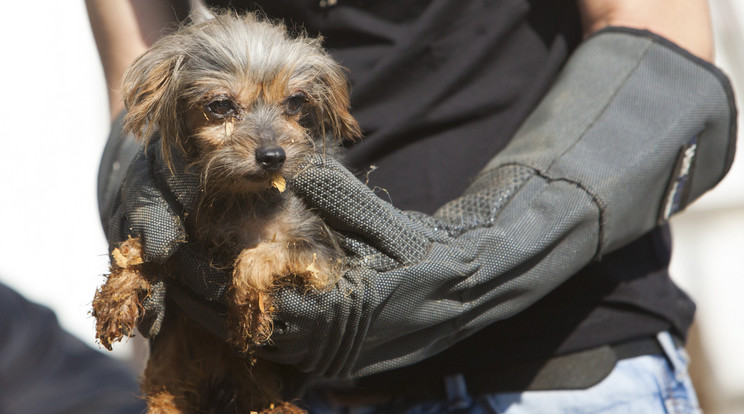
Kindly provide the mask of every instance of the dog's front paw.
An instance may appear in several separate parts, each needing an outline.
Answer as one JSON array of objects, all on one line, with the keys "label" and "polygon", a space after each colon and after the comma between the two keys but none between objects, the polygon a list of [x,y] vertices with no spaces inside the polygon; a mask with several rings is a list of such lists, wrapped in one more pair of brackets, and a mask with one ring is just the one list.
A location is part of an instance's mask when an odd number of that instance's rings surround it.
[{"label": "dog's front paw", "polygon": [[244,250],[237,258],[234,269],[232,283],[229,292],[230,306],[228,312],[228,321],[230,329],[230,342],[240,352],[246,353],[252,346],[266,342],[270,336],[273,328],[272,319],[273,309],[270,294],[276,279],[285,275],[288,269],[286,251],[280,243],[263,243],[253,248]]},{"label": "dog's front paw", "polygon": [[115,249],[112,254],[111,272],[108,276],[105,284],[96,291],[92,305],[92,314],[96,319],[96,333],[97,339],[106,349],[111,350],[113,343],[133,335],[136,324],[142,312],[141,299],[149,294],[151,286],[142,270],[142,249],[140,241],[135,238],[130,238]]},{"label": "dog's front paw", "polygon": [[266,293],[247,292],[239,291],[234,287],[230,292],[231,304],[228,309],[229,341],[236,351],[244,354],[249,352],[252,347],[267,342],[273,330],[272,316],[273,312],[270,296]]},{"label": "dog's front paw", "polygon": [[323,249],[295,248],[288,247],[287,243],[271,242],[260,244],[253,248],[242,251],[235,262],[232,283],[229,293],[230,306],[228,312],[228,321],[232,345],[240,352],[246,353],[251,347],[268,341],[273,329],[272,317],[275,311],[270,294],[280,285],[293,283],[310,289],[321,290],[333,285],[342,272],[341,261],[328,251]]},{"label": "dog's front paw", "polygon": [[343,267],[340,259],[335,257],[332,253],[324,249],[312,250],[300,250],[292,252],[292,259],[287,273],[294,278],[295,282],[307,288],[320,291],[334,285],[338,280],[342,272]]},{"label": "dog's front paw", "polygon": [[98,342],[108,350],[112,350],[112,344],[133,335],[136,324],[141,312],[140,297],[140,292],[146,292],[147,286],[138,283],[141,278],[138,271],[127,269],[114,269],[108,277],[107,283],[96,291],[93,302],[92,314],[96,319],[96,333]]}]

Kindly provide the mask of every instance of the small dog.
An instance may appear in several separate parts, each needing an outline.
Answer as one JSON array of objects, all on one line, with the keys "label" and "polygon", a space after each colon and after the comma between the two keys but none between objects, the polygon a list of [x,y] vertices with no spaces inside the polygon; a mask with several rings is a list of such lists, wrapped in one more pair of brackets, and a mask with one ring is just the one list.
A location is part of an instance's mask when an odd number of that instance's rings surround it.
[{"label": "small dog", "polygon": [[[146,143],[157,129],[161,138],[163,159],[170,164],[169,154],[178,151],[200,174],[201,190],[195,213],[186,217],[188,240],[217,262],[234,264],[228,295],[229,345],[185,317],[177,307],[169,306],[159,334],[154,338],[142,385],[151,413],[205,412],[211,410],[236,412],[297,413],[305,411],[279,398],[279,377],[268,362],[251,357],[251,350],[268,340],[271,333],[272,291],[281,284],[298,283],[315,290],[334,285],[342,271],[342,254],[331,231],[289,191],[285,191],[285,178],[294,176],[306,155],[326,150],[326,136],[339,140],[359,138],[360,128],[349,112],[349,85],[341,67],[321,48],[319,39],[289,35],[285,27],[252,14],[242,15],[219,11],[212,19],[190,24],[160,40],[128,69],[122,89],[128,111],[125,128]],[[167,266],[143,262],[141,240],[132,237],[113,249],[111,271],[104,285],[97,290],[93,303],[98,341],[107,348],[132,333],[143,313],[142,301],[150,294],[155,270],[175,279],[178,274],[167,274]],[[218,384],[222,407],[214,409],[213,389]]]}]

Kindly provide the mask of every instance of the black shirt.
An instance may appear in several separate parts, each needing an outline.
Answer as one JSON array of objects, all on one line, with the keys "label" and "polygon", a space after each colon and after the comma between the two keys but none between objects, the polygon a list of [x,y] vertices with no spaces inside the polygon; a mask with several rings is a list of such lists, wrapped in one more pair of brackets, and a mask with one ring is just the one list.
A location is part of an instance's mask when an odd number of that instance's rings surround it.
[{"label": "black shirt", "polygon": [[[350,146],[345,162],[397,207],[430,213],[460,194],[479,170],[503,148],[549,88],[568,57],[581,40],[581,25],[574,1],[538,0],[339,0],[334,6],[322,7],[320,1],[270,0],[261,2],[213,1],[209,4],[263,10],[268,16],[283,18],[291,28],[302,26],[312,35],[322,34],[325,46],[348,70],[352,91],[352,108],[365,133],[364,141]],[[695,304],[670,280],[667,270],[671,248],[668,228],[659,228],[586,268],[536,304],[512,318],[494,324],[444,352],[411,367],[380,375],[397,380],[426,375],[497,369],[499,365],[514,364],[651,335],[668,328],[684,338],[692,319]]]}]

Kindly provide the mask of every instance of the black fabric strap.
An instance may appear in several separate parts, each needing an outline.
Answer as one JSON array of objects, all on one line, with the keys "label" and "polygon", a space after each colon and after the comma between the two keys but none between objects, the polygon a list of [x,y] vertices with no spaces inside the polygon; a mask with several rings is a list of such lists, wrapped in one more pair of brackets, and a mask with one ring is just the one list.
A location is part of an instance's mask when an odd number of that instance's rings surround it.
[{"label": "black fabric strap", "polygon": [[[465,373],[465,379],[468,391],[472,395],[479,395],[503,392],[520,392],[525,391],[585,389],[597,384],[609,375],[618,361],[645,355],[665,355],[663,350],[654,336],[613,345],[609,345],[538,361],[516,364],[512,366],[491,367],[483,371]],[[443,377],[433,377],[403,386],[396,385],[394,389],[388,384],[366,384],[365,389],[357,389],[332,392],[334,400],[351,405],[390,400],[401,397],[412,401],[441,399],[446,397]],[[675,343],[681,347],[681,341],[675,338]]]}]

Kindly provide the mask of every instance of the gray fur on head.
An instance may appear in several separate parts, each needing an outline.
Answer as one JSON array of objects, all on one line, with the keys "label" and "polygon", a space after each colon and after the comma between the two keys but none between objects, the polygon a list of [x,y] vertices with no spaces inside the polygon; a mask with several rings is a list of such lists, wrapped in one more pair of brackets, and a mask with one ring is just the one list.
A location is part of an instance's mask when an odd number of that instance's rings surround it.
[{"label": "gray fur on head", "polygon": [[238,14],[231,12],[215,12],[211,18],[186,25],[155,43],[152,48],[134,62],[125,75],[122,88],[127,112],[125,128],[144,140],[148,139],[155,130],[159,130],[164,146],[180,144],[186,132],[182,117],[187,109],[198,104],[213,90],[220,89],[237,93],[239,88],[247,82],[254,84],[265,84],[282,76],[289,88],[301,87],[316,108],[314,128],[312,132],[320,136],[330,133],[338,139],[350,139],[360,135],[359,127],[349,113],[349,88],[342,68],[321,47],[321,40],[309,37],[303,33],[295,37],[289,35],[284,25],[270,22],[253,14]]}]

